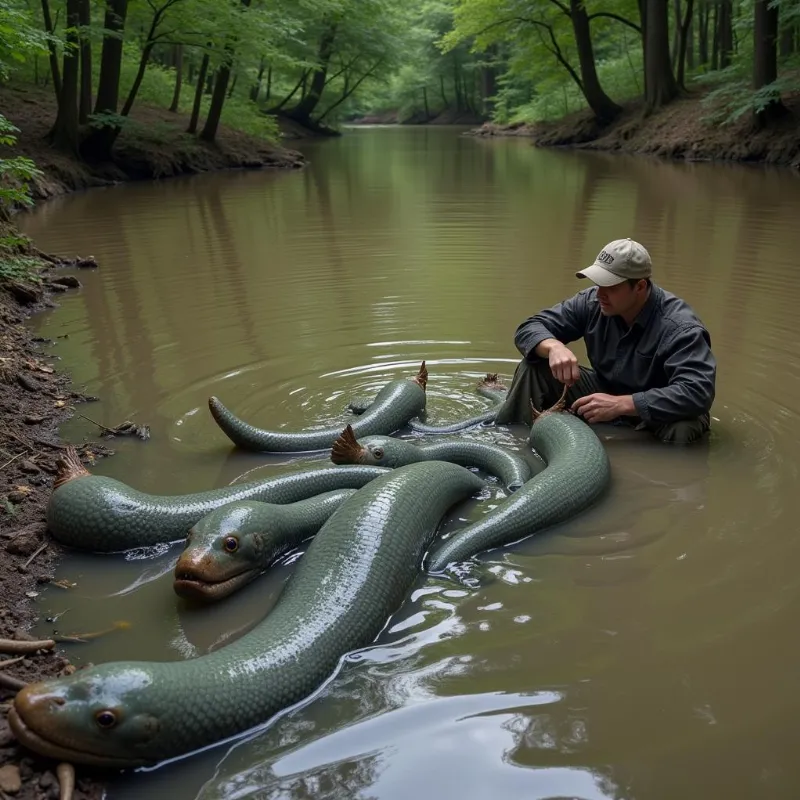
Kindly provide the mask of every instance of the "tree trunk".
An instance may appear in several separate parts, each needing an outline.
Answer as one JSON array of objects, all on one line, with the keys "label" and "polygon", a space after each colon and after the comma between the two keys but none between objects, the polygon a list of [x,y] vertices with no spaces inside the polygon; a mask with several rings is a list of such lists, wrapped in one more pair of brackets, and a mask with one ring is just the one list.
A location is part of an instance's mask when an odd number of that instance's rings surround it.
[{"label": "tree trunk", "polygon": [[257,103],[260,93],[262,80],[265,67],[265,59],[263,54],[260,59],[258,72],[256,80],[250,91],[249,97],[252,102]]},{"label": "tree trunk", "polygon": [[712,71],[716,71],[719,67],[719,45],[720,41],[719,22],[720,13],[718,5],[714,5],[714,20],[712,28],[713,34],[712,46],[711,65]]},{"label": "tree trunk", "polygon": [[[48,44],[49,58],[53,82],[57,103],[60,102],[62,87],[58,58],[55,42],[48,39]],[[53,34],[53,27],[52,18],[50,13],[49,0],[41,0],[44,22],[45,31],[49,34]]]},{"label": "tree trunk", "polygon": [[183,70],[183,44],[178,44],[173,46],[173,58],[176,75],[174,91],[172,101],[169,110],[172,112],[177,112],[179,107],[180,97],[182,88]]},{"label": "tree trunk", "polygon": [[203,56],[197,80],[193,106],[189,124],[187,128],[187,133],[196,133],[202,101],[203,91],[210,59],[209,53],[205,52]]},{"label": "tree trunk", "polygon": [[92,106],[92,72],[91,43],[88,29],[91,24],[91,12],[89,0],[79,0],[79,18],[82,29],[80,35],[80,84],[79,107],[79,124],[85,125],[88,121]]},{"label": "tree trunk", "polygon": [[271,64],[268,69],[267,76],[267,82],[265,96],[265,102],[269,101],[271,97],[272,79],[273,72]]},{"label": "tree trunk", "polygon": [[686,39],[687,43],[686,50],[686,66],[689,70],[693,70],[695,66],[694,34],[694,14],[689,15],[689,22]]},{"label": "tree trunk", "polygon": [[453,76],[455,100],[455,107],[456,111],[460,111],[463,105],[461,89],[459,81],[459,69],[457,60],[454,57],[453,62]]},{"label": "tree trunk", "polygon": [[709,23],[710,12],[707,0],[700,0],[701,4],[699,8],[699,17],[698,21],[699,25],[698,36],[698,58],[699,64],[705,66],[709,61],[708,45]]},{"label": "tree trunk", "polygon": [[[228,84],[230,77],[234,60],[234,52],[235,44],[233,40],[229,39],[224,48],[222,62],[217,71],[217,76],[205,125],[198,138],[210,143],[214,142],[221,117],[221,113],[225,102]],[[248,9],[252,0],[240,0],[243,7]]]},{"label": "tree trunk", "polygon": [[645,15],[642,23],[645,57],[645,111],[649,113],[667,104],[677,96],[678,92],[670,61],[669,41],[668,6],[664,0],[645,0]]},{"label": "tree trunk", "polygon": [[782,58],[786,58],[792,55],[795,50],[795,44],[796,30],[794,25],[788,25],[781,32],[779,53]]},{"label": "tree trunk", "polygon": [[317,65],[307,92],[294,108],[287,114],[302,124],[308,124],[312,114],[320,100],[326,81],[328,66],[333,53],[337,25],[330,22],[323,31],[319,44]]},{"label": "tree trunk", "polygon": [[[155,43],[148,35],[148,40],[143,49],[141,55],[138,70],[123,107],[120,113],[123,116],[128,116],[131,110],[144,77],[149,59]],[[152,26],[150,34],[154,33]]]},{"label": "tree trunk", "polygon": [[684,17],[680,24],[679,35],[679,48],[678,53],[677,76],[676,81],[679,88],[685,90],[685,67],[687,50],[687,46],[690,34],[694,0],[688,0]]},{"label": "tree trunk", "polygon": [[230,60],[226,57],[218,69],[215,84],[208,113],[204,127],[201,132],[199,138],[208,142],[213,142],[215,139],[223,108],[231,72]]},{"label": "tree trunk", "polygon": [[430,118],[429,107],[427,93],[427,86],[422,86],[423,103],[425,122],[427,122]]},{"label": "tree trunk", "polygon": [[206,76],[205,84],[205,94],[211,95],[215,84],[215,72],[208,72]]},{"label": "tree trunk", "polygon": [[233,77],[233,79],[230,84],[230,87],[227,93],[227,98],[230,99],[234,93],[236,84],[238,77],[238,71]]},{"label": "tree trunk", "polygon": [[680,32],[682,15],[681,14],[681,0],[674,0],[673,4],[674,16],[673,33],[671,51],[671,62],[673,66],[673,70],[677,72],[677,62],[680,45]]},{"label": "tree trunk", "polygon": [[583,93],[588,104],[600,123],[607,123],[613,120],[622,110],[605,92],[600,83],[597,73],[590,28],[590,22],[585,6],[584,0],[570,0],[570,14],[578,53]]},{"label": "tree trunk", "polygon": [[[100,71],[94,109],[94,114],[116,114],[118,105],[123,45],[123,35],[127,14],[128,0],[107,0],[104,24],[109,33],[104,36],[101,54]],[[93,127],[81,145],[81,151],[85,158],[100,161],[108,160],[118,133],[116,125],[104,123],[99,127]]]},{"label": "tree trunk", "polygon": [[[777,47],[779,23],[779,7],[770,7],[770,0],[755,0],[754,9],[754,22],[753,89],[758,90],[774,82],[777,78]],[[763,127],[786,114],[786,109],[781,101],[779,93],[775,92],[773,97],[764,108],[755,112],[755,122],[758,127]]]},{"label": "tree trunk", "polygon": [[719,68],[722,69],[730,65],[733,51],[732,0],[719,0],[717,8],[717,30],[718,38]]},{"label": "tree trunk", "polygon": [[123,36],[128,7],[128,0],[108,0],[104,21],[104,27],[110,32],[104,37],[101,55],[101,62],[97,93],[94,110],[95,114],[104,113],[116,113],[118,107],[119,89],[123,48]]},{"label": "tree trunk", "polygon": [[66,35],[66,44],[71,45],[64,50],[62,74],[62,87],[56,120],[50,133],[51,144],[58,149],[77,155],[79,147],[78,120],[79,67],[78,35],[75,29],[79,26],[81,0],[66,0],[66,26],[69,31]]}]

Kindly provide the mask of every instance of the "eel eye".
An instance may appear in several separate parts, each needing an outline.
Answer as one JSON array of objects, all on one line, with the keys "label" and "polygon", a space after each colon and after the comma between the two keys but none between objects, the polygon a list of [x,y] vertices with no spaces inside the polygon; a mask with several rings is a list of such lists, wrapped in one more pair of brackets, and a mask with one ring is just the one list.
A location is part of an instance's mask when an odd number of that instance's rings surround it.
[{"label": "eel eye", "polygon": [[113,711],[107,709],[99,711],[95,715],[95,719],[98,726],[103,729],[109,729],[114,727],[117,721],[117,717]]},{"label": "eel eye", "polygon": [[239,542],[237,537],[233,536],[229,536],[224,539],[223,546],[226,552],[233,553],[237,551],[239,547]]},{"label": "eel eye", "polygon": [[382,447],[377,447],[373,450],[373,454],[376,458],[380,459],[384,457],[384,451]]}]

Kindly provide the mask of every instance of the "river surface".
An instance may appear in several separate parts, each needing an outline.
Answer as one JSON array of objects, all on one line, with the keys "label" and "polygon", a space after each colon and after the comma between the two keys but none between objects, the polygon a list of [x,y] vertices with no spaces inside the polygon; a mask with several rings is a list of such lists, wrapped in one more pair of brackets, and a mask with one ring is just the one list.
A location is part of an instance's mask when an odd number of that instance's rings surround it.
[{"label": "river surface", "polygon": [[[797,744],[800,594],[798,443],[800,439],[800,347],[798,343],[800,179],[787,171],[539,150],[522,140],[475,140],[454,129],[362,128],[333,141],[303,145],[312,163],[299,172],[237,172],[97,189],[47,203],[27,216],[22,226],[45,251],[96,256],[100,270],[77,272],[84,285],[32,322],[79,386],[101,399],[76,411],[109,427],[128,419],[150,426],[151,440],[116,439],[117,455],[92,468],[150,493],[183,493],[295,469],[327,456],[271,457],[236,452],[209,416],[206,399],[214,393],[237,414],[260,426],[293,428],[346,421],[345,402],[429,364],[428,420],[448,422],[486,407],[474,384],[488,370],[510,379],[517,357],[512,334],[522,319],[584,286],[574,276],[610,239],[631,236],[650,248],[657,282],[687,299],[709,327],[719,367],[712,436],[699,446],[677,450],[607,426],[598,430],[611,458],[614,486],[596,509],[552,531],[482,556],[475,588],[423,575],[372,647],[350,655],[317,694],[246,737],[166,765],[113,778],[108,798],[405,798],[409,797],[616,800],[797,798],[800,794]],[[67,555],[57,573],[75,588],[47,587],[41,594],[41,635],[102,630],[123,619],[130,626],[67,649],[76,664],[125,659],[177,660],[201,655],[239,636],[267,613],[292,569],[293,558],[213,609],[192,609],[172,594],[171,573],[180,545],[122,556]],[[478,516],[504,495],[494,486],[489,498],[445,517],[445,528]],[[526,453],[524,430],[470,432]],[[97,437],[95,424],[77,415],[62,432],[74,440]]]}]

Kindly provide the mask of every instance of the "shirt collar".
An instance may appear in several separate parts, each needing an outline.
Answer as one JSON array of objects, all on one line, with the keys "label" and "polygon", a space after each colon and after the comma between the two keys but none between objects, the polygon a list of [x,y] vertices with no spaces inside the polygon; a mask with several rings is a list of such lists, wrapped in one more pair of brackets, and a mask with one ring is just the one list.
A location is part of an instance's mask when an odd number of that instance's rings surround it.
[{"label": "shirt collar", "polygon": [[656,307],[660,304],[662,291],[655,283],[651,283],[650,292],[648,299],[633,322],[632,326],[638,326],[644,329],[652,317]]}]

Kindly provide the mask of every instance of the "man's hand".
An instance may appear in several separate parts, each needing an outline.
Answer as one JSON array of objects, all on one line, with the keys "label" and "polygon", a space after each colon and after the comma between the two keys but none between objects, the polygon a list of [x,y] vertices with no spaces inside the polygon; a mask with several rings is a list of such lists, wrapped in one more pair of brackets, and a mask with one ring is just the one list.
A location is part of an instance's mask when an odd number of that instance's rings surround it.
[{"label": "man's hand", "polygon": [[553,376],[559,381],[567,386],[571,386],[578,381],[580,374],[577,357],[569,348],[558,342],[550,347],[548,354],[549,365]]},{"label": "man's hand", "polygon": [[572,405],[570,409],[590,424],[609,422],[621,416],[635,415],[636,411],[631,395],[618,396],[601,393],[593,393],[577,399]]}]

